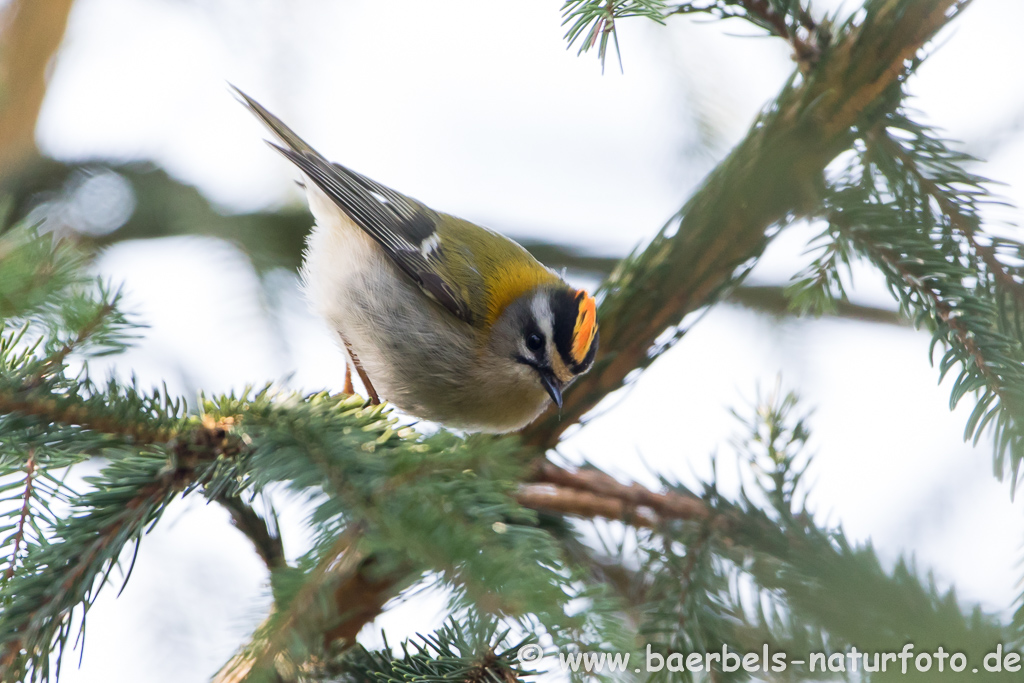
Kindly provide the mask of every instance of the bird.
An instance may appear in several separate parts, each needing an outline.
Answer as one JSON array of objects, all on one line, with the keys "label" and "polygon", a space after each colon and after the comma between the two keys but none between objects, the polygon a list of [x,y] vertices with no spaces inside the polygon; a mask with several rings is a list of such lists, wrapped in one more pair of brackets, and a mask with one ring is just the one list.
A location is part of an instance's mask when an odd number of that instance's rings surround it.
[{"label": "bird", "polygon": [[300,271],[302,288],[314,311],[325,320],[375,404],[382,398],[409,416],[467,432],[506,433],[523,429],[552,403],[561,410],[564,390],[592,367],[598,346],[597,303],[585,289],[575,289],[516,242],[490,229],[430,208],[420,202],[322,156],[268,110],[233,85],[237,97],[269,130],[276,140],[266,142],[297,167],[315,223],[307,239]]}]

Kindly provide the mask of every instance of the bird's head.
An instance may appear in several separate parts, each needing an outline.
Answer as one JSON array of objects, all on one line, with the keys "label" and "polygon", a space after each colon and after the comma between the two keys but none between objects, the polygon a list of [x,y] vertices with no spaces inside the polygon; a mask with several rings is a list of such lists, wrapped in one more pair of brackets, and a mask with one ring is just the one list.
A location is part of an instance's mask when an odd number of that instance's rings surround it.
[{"label": "bird's head", "polygon": [[492,347],[507,359],[527,369],[545,390],[557,406],[562,407],[562,391],[592,366],[598,345],[598,330],[595,299],[584,290],[576,290],[563,283],[539,287],[521,296],[508,306],[495,325],[492,335]]}]

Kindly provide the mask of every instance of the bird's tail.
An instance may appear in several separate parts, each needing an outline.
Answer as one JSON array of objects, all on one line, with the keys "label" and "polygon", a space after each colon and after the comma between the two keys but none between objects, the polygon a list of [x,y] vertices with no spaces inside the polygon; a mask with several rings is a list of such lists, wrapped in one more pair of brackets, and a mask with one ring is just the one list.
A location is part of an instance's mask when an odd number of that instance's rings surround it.
[{"label": "bird's tail", "polygon": [[230,87],[239,99],[279,140],[292,150],[301,154],[311,154],[317,157],[321,156],[291,129],[278,118],[256,101],[235,86],[229,83]]}]

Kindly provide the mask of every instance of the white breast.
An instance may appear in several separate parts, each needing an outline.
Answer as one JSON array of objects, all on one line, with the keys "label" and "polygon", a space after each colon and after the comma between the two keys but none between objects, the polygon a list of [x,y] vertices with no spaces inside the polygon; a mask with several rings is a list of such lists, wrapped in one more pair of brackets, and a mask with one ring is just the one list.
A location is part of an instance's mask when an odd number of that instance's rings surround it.
[{"label": "white breast", "polygon": [[524,366],[488,355],[487,348],[480,348],[473,329],[428,298],[390,260],[381,247],[311,182],[307,182],[307,198],[316,223],[309,237],[301,272],[304,290],[315,312],[324,318],[339,338],[349,344],[380,397],[411,415],[467,430],[498,432],[512,431],[531,421],[547,404],[547,397],[536,378]]}]

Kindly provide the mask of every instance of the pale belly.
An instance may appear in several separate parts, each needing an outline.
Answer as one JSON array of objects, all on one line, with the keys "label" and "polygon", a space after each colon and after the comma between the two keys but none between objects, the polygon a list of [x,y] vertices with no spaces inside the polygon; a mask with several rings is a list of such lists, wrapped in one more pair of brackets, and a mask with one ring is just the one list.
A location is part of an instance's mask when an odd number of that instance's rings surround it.
[{"label": "pale belly", "polygon": [[353,352],[382,400],[413,416],[460,429],[498,433],[518,430],[533,420],[550,401],[531,369],[487,356],[466,324],[430,300],[392,264],[379,246],[318,191],[310,191],[310,206],[318,221],[309,237],[302,274],[305,291],[314,309]]}]

